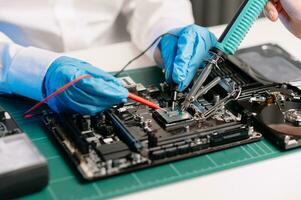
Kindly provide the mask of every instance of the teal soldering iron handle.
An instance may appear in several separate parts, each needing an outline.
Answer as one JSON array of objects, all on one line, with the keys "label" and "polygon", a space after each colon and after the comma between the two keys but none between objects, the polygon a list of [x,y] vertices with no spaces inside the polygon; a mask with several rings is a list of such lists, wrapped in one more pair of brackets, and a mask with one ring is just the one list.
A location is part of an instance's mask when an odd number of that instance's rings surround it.
[{"label": "teal soldering iron handle", "polygon": [[245,0],[237,13],[219,39],[217,45],[216,43],[216,48],[229,55],[233,55],[236,51],[244,38],[255,21],[263,10],[268,1],[269,0]]}]

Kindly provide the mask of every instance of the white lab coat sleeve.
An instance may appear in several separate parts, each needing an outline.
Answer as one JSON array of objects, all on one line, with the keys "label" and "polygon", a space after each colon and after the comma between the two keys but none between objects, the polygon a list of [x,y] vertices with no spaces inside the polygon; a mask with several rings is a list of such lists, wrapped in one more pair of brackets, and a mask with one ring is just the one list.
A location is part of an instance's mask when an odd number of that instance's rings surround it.
[{"label": "white lab coat sleeve", "polygon": [[[139,0],[133,1],[127,1],[127,12],[129,16],[128,31],[130,33],[132,42],[141,50],[143,50],[153,42],[158,36],[171,30],[172,29],[182,27],[194,23],[194,21],[191,4],[189,0]],[[152,58],[152,53],[149,54]],[[129,12],[131,7],[132,11]],[[153,52],[153,50],[150,51]]]},{"label": "white lab coat sleeve", "polygon": [[32,47],[23,47],[14,43],[4,34],[0,32],[0,92],[10,94],[16,94],[20,95],[37,100],[41,100],[43,97],[43,80],[49,66],[59,55],[55,53],[48,51]]}]

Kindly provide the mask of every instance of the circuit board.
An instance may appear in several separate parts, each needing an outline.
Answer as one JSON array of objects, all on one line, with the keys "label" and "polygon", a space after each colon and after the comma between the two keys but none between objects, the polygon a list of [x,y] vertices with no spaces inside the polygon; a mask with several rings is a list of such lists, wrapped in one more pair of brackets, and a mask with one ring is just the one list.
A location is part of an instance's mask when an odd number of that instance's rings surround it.
[{"label": "circuit board", "polygon": [[[278,105],[278,100],[292,102],[300,101],[299,89],[285,84],[262,84],[241,70],[241,66],[246,64],[240,59],[231,56],[231,59],[225,59],[220,63],[218,68],[213,69],[206,83],[213,86],[197,99],[184,111],[180,109],[189,89],[182,92],[177,92],[174,86],[163,82],[158,85],[143,85],[134,81],[130,76],[120,78],[126,88],[131,92],[157,103],[162,109],[155,110],[135,102],[129,101],[121,105],[117,105],[105,112],[99,113],[94,116],[84,116],[77,114],[44,112],[44,123],[73,162],[84,179],[93,180],[149,167],[169,162],[199,155],[257,141],[262,138],[261,132],[264,128],[261,112],[269,105]],[[290,136],[291,142],[286,141],[290,146],[295,138]],[[200,68],[195,77],[203,72]],[[219,80],[215,81],[217,76]]]}]

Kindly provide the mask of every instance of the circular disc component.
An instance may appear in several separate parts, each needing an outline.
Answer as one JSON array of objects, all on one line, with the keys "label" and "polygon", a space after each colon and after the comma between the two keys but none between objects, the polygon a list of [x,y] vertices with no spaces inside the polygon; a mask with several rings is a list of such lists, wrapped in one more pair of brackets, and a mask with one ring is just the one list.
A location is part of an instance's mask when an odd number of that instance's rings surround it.
[{"label": "circular disc component", "polygon": [[279,107],[275,104],[265,107],[262,111],[259,116],[264,125],[270,129],[275,133],[287,135],[297,136],[301,136],[301,103],[291,102],[285,102],[280,111]]}]

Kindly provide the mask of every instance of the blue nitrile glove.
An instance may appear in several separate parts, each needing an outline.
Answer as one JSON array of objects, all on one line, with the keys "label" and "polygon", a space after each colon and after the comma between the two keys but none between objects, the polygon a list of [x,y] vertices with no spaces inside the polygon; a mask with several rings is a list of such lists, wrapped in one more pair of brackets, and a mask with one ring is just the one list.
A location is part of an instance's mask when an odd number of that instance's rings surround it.
[{"label": "blue nitrile glove", "polygon": [[85,78],[76,83],[63,92],[48,101],[50,108],[57,112],[77,112],[83,114],[93,115],[110,107],[116,104],[127,101],[128,92],[116,78],[109,74],[97,68],[86,62],[76,59],[68,57],[60,57],[51,64],[46,74],[44,82],[44,87],[45,95],[47,96],[51,94],[59,88],[82,75],[88,74],[94,77],[92,78]]},{"label": "blue nitrile glove", "polygon": [[159,43],[158,47],[161,52],[161,56],[163,61],[163,66],[165,70],[165,76],[166,80],[170,83],[175,82],[178,86],[178,90],[182,91],[189,85],[195,74],[198,68],[204,66],[203,63],[208,54],[208,50],[216,44],[217,40],[213,33],[209,32],[207,28],[201,27],[197,25],[190,25],[183,28],[175,29],[169,32],[179,37],[171,35],[167,35],[163,36]]}]

